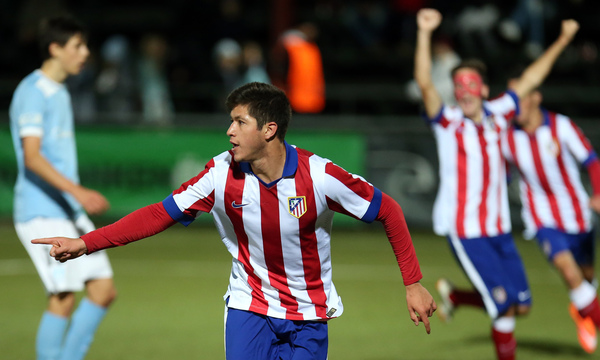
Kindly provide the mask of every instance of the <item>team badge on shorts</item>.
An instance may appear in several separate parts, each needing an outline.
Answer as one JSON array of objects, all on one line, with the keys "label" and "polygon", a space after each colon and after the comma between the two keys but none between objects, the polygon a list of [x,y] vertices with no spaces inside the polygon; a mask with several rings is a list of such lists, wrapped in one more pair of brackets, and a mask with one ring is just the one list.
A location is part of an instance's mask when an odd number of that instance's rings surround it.
[{"label": "team badge on shorts", "polygon": [[497,286],[492,289],[492,295],[496,303],[501,304],[505,303],[507,300],[507,294],[503,286]]},{"label": "team badge on shorts", "polygon": [[288,197],[288,210],[290,214],[297,218],[299,218],[303,215],[304,215],[307,209],[306,202],[306,197],[304,196],[298,196],[294,197]]}]

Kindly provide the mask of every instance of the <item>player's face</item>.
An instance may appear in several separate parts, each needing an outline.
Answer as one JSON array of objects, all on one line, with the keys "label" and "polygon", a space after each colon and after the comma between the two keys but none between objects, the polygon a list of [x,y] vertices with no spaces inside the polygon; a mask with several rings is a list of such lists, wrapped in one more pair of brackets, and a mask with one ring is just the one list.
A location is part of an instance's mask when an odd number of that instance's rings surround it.
[{"label": "player's face", "polygon": [[478,72],[472,69],[465,68],[457,71],[453,79],[457,103],[463,111],[466,117],[472,118],[478,115],[478,113],[482,111],[483,97],[483,91],[484,87],[482,79]]},{"label": "player's face", "polygon": [[241,105],[234,108],[231,112],[231,124],[227,131],[228,137],[229,135],[235,162],[251,162],[260,159],[263,150],[265,149],[267,142],[265,138],[263,129],[257,128],[257,120],[248,114],[248,107],[245,105]]},{"label": "player's face", "polygon": [[75,75],[80,73],[90,53],[84,38],[80,34],[76,34],[69,39],[65,45],[61,47],[59,46],[55,56],[60,62],[65,72],[69,75]]}]

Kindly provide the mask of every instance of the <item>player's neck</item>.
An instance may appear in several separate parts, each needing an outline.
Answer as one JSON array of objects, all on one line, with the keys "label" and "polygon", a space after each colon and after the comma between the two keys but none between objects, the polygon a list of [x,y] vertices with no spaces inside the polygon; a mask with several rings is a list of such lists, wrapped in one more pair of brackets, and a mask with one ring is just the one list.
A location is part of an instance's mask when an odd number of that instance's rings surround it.
[{"label": "player's neck", "polygon": [[266,183],[270,183],[279,179],[283,176],[283,170],[285,165],[286,155],[286,148],[284,143],[277,140],[273,140],[273,143],[265,149],[265,155],[260,158],[250,163],[253,173],[259,178]]},{"label": "player's neck", "polygon": [[68,76],[68,74],[57,60],[51,58],[44,61],[41,67],[41,71],[49,78],[59,83],[64,82]]},{"label": "player's neck", "polygon": [[528,120],[527,122],[522,125],[522,129],[526,132],[530,134],[533,134],[542,124],[543,120],[543,116],[542,111],[538,108],[535,109],[537,110],[532,111],[531,115]]}]

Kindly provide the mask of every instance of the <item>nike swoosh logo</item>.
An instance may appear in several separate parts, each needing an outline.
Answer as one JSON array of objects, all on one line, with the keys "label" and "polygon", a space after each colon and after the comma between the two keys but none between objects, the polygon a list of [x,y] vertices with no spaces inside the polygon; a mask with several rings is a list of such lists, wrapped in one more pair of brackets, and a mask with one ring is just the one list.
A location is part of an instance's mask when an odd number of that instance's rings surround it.
[{"label": "nike swoosh logo", "polygon": [[239,208],[249,205],[248,203],[244,204],[245,203],[240,204],[236,204],[235,201],[232,201],[232,207],[235,208]]}]

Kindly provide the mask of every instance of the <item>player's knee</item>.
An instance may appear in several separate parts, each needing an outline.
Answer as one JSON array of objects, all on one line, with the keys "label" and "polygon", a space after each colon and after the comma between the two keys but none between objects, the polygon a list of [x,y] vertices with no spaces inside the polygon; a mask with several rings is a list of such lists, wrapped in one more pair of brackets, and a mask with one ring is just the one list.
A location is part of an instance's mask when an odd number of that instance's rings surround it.
[{"label": "player's knee", "polygon": [[529,314],[531,307],[531,305],[518,305],[516,308],[516,315],[519,316],[525,316]]},{"label": "player's knee", "polygon": [[111,305],[115,300],[117,296],[117,292],[112,279],[104,279],[102,280],[94,280],[87,283],[87,296],[89,300],[98,305],[103,307],[107,307]]}]

